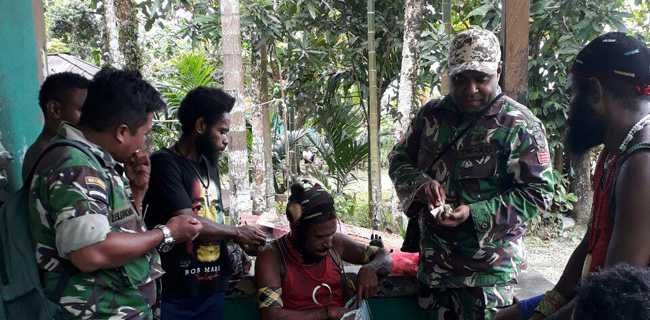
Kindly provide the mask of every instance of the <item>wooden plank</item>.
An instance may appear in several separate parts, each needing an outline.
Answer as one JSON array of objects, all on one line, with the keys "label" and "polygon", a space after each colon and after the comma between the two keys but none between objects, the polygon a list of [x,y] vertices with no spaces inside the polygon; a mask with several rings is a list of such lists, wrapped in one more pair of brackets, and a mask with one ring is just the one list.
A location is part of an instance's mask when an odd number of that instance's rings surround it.
[{"label": "wooden plank", "polygon": [[506,94],[523,104],[527,104],[528,62],[528,45],[530,5],[529,0],[502,0],[502,42],[504,50],[504,55],[502,75],[504,85],[503,89]]}]

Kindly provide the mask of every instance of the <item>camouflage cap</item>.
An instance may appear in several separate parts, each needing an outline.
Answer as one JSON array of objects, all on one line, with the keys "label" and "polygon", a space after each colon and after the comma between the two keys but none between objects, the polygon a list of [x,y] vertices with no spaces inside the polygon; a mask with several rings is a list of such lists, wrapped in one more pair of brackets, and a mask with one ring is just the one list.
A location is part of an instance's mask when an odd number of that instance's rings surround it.
[{"label": "camouflage cap", "polygon": [[454,75],[469,70],[479,71],[489,74],[496,74],[501,57],[501,51],[499,42],[497,38],[492,32],[481,29],[470,29],[457,34],[452,40],[449,51],[448,65],[449,75]]}]

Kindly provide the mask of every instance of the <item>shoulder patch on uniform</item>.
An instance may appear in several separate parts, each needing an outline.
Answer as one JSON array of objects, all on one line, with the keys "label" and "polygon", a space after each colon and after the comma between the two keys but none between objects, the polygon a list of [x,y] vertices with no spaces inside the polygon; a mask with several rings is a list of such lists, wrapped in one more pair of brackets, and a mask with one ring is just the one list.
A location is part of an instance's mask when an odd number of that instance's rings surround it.
[{"label": "shoulder patch on uniform", "polygon": [[546,143],[546,139],[543,132],[540,130],[533,132],[533,136],[537,145],[541,148],[545,148],[547,147]]},{"label": "shoulder patch on uniform", "polygon": [[91,186],[95,186],[100,188],[104,191],[106,191],[106,185],[104,181],[100,178],[96,177],[92,177],[88,176],[90,177],[85,177],[85,181],[87,185],[88,188],[90,189]]},{"label": "shoulder patch on uniform", "polygon": [[548,153],[537,153],[537,158],[539,163],[541,164],[550,163],[551,161],[550,154]]},{"label": "shoulder patch on uniform", "polygon": [[107,203],[108,202],[106,186],[106,182],[102,179],[97,177],[89,176],[84,178],[88,192],[88,194],[90,197]]}]

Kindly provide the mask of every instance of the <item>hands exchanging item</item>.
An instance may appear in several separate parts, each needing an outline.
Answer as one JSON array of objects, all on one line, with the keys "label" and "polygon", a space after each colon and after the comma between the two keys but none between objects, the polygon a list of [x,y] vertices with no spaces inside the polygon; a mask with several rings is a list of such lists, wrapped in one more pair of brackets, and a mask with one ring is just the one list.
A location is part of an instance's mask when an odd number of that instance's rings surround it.
[{"label": "hands exchanging item", "polygon": [[455,227],[467,220],[470,214],[470,208],[466,205],[462,205],[452,210],[450,205],[445,204],[446,196],[444,189],[440,184],[440,183],[434,180],[429,180],[418,192],[418,196],[421,201],[428,204],[430,212],[434,217],[438,225],[451,228]]},{"label": "hands exchanging item", "polygon": [[245,252],[249,255],[256,255],[261,248],[266,245],[266,237],[264,233],[256,227],[247,225],[243,225],[236,228],[237,235],[234,239],[235,242],[240,245]]}]

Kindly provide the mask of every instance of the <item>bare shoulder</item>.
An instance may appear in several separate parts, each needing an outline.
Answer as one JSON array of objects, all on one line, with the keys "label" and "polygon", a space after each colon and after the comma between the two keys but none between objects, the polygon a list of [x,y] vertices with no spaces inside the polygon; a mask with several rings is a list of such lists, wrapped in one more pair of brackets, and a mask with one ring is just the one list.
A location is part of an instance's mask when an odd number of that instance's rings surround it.
[{"label": "bare shoulder", "polygon": [[279,262],[279,258],[280,254],[279,250],[275,241],[270,242],[258,252],[256,260],[256,264],[262,264],[267,265],[270,263],[274,263]]},{"label": "bare shoulder", "polygon": [[[650,178],[650,155],[650,149],[640,149],[631,154],[622,165],[617,180],[618,189],[619,188],[624,186],[626,188],[630,187],[631,190],[634,190],[630,184],[643,183],[650,185],[648,178]],[[636,190],[636,192],[644,192],[650,193],[650,189],[646,190]]]},{"label": "bare shoulder", "polygon": [[650,149],[640,149],[630,155],[621,166],[617,177],[615,195],[616,193],[616,203],[617,207],[627,214],[631,214],[636,215],[640,213],[637,209],[646,207],[646,201],[650,196],[650,161]]}]

